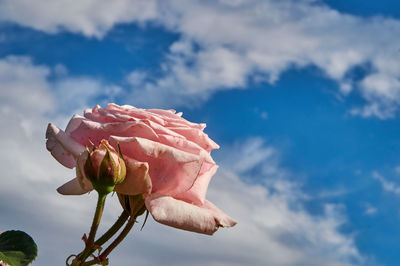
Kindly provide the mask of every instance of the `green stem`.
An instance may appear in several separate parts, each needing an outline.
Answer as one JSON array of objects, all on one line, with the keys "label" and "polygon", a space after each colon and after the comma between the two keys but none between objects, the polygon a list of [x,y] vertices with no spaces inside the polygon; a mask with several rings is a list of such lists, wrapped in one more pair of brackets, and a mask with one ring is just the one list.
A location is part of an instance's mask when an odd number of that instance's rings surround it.
[{"label": "green stem", "polygon": [[105,243],[114,235],[115,235],[124,224],[129,217],[129,213],[127,211],[123,210],[121,214],[117,220],[107,232],[102,235],[99,239],[94,242],[95,246],[101,246]]},{"label": "green stem", "polygon": [[121,243],[122,241],[127,235],[132,228],[136,220],[135,218],[131,217],[130,218],[124,228],[115,240],[103,251],[99,257],[99,260],[102,261],[106,259],[107,257],[117,245]]},{"label": "green stem", "polygon": [[[108,231],[103,234],[99,239],[94,242],[94,246],[100,246],[100,247],[105,243],[113,236],[118,232],[120,228],[124,225],[126,221],[129,217],[129,213],[127,211],[123,210],[121,214],[117,220],[108,230]],[[92,248],[90,252],[91,255],[96,249],[94,248]],[[78,257],[82,256],[83,251],[82,253],[79,254]],[[81,265],[86,265],[85,263],[89,263],[87,261]],[[95,261],[91,261],[89,262],[93,262]]]},{"label": "green stem", "polygon": [[95,213],[90,231],[88,238],[86,242],[86,245],[84,250],[78,258],[80,262],[85,262],[86,259],[92,254],[92,250],[94,245],[94,240],[100,221],[104,207],[104,205],[107,194],[99,194]]}]

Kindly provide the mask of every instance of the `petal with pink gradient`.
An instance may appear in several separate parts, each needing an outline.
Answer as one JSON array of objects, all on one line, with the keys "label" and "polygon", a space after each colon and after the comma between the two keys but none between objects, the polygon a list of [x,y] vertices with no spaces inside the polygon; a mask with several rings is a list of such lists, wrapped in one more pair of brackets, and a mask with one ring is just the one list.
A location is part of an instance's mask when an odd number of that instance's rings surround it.
[{"label": "petal with pink gradient", "polygon": [[171,197],[159,194],[151,194],[150,196],[146,197],[145,202],[147,208],[156,221],[162,224],[180,229],[210,235],[217,231],[219,225],[218,224],[214,216],[212,211],[175,199]]},{"label": "petal with pink gradient", "polygon": [[68,124],[65,130],[66,133],[69,134],[74,131],[81,125],[82,121],[86,119],[87,118],[75,114],[71,119]]},{"label": "petal with pink gradient", "polygon": [[107,109],[103,108],[98,110],[100,111],[99,112],[107,111],[108,112],[117,112],[123,114],[125,114],[137,119],[144,120],[149,120],[163,126],[165,125],[165,123],[163,119],[157,116],[155,116],[150,113],[146,110],[138,108],[135,108],[131,106],[119,106],[115,104],[109,104]]},{"label": "petal with pink gradient", "polygon": [[202,130],[194,128],[184,127],[171,127],[169,129],[183,136],[187,139],[196,143],[203,148],[209,152],[214,149],[218,149],[220,147],[216,143],[209,138],[207,134],[205,134]]},{"label": "petal with pink gradient", "polygon": [[[189,203],[193,203],[200,206],[204,204],[208,186],[210,181],[212,177],[218,169],[218,165],[212,165],[210,169],[209,166],[206,166],[207,171],[203,171],[203,169],[202,170],[200,174],[193,185],[189,190],[179,194],[175,195],[174,198],[179,199],[185,201]],[[204,169],[204,166],[207,164],[203,164],[203,167]]]},{"label": "petal with pink gradient", "polygon": [[141,122],[131,121],[126,122],[102,123],[88,120],[84,119],[81,123],[74,131],[70,133],[72,138],[82,144],[90,146],[90,141],[96,145],[97,145],[104,139],[108,140],[111,135],[122,136],[136,136],[146,138],[152,140],[156,140],[158,139],[157,135],[152,128],[145,124]]},{"label": "petal with pink gradient", "polygon": [[187,120],[181,117],[182,113],[177,113],[179,114],[174,113],[177,111],[173,110],[169,110],[153,109],[147,109],[146,111],[158,116],[163,119],[167,122],[167,126],[176,126],[174,125],[184,126],[201,129],[202,131],[206,126],[207,125],[203,123],[199,124],[187,121]]},{"label": "petal with pink gradient", "polygon": [[61,186],[57,189],[58,192],[63,195],[81,195],[87,193],[93,189],[84,189],[80,184],[80,180],[79,182],[78,178],[74,178]]},{"label": "petal with pink gradient", "polygon": [[111,143],[115,142],[120,144],[122,153],[126,156],[141,162],[148,162],[149,166],[149,175],[150,175],[153,187],[152,192],[162,193],[168,195],[173,195],[181,193],[191,188],[197,178],[202,166],[203,162],[199,156],[194,154],[188,153],[160,143],[141,138],[133,137],[132,138],[111,136],[110,141]]},{"label": "petal with pink gradient", "polygon": [[76,176],[79,183],[82,189],[86,191],[90,191],[93,190],[93,186],[89,179],[85,176],[84,167],[84,165],[86,161],[88,158],[88,154],[87,152],[83,152],[77,159],[76,171]]},{"label": "petal with pink gradient", "polygon": [[198,155],[202,158],[207,162],[210,163],[215,164],[215,163],[210,154],[196,143],[181,137],[179,137],[163,134],[159,134],[158,137],[159,141],[163,144],[176,148],[180,150]]},{"label": "petal with pink gradient", "polygon": [[152,183],[150,177],[148,173],[149,167],[148,163],[144,162],[139,162],[130,158],[125,156],[124,159],[126,167],[126,176],[124,181],[120,184],[116,186],[115,191],[122,194],[127,195],[150,194],[152,189]]},{"label": "petal with pink gradient", "polygon": [[217,222],[221,227],[231,227],[236,225],[238,223],[230,217],[212,203],[209,201],[207,199],[202,207],[211,211],[212,211]]},{"label": "petal with pink gradient", "polygon": [[75,160],[84,149],[84,146],[77,142],[66,133],[51,123],[49,123],[46,133],[46,139],[47,137],[46,146],[47,150],[50,151],[54,158],[63,165],[69,168],[73,168],[76,164]]}]

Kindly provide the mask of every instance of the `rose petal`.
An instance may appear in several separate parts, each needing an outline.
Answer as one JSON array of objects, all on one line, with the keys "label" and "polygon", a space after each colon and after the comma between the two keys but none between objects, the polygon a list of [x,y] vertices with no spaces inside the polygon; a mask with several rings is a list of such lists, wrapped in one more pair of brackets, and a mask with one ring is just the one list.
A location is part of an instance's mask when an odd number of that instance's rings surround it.
[{"label": "rose petal", "polygon": [[201,207],[208,209],[213,212],[215,218],[220,227],[232,227],[238,223],[230,217],[208,200],[205,200],[204,205]]},{"label": "rose petal", "polygon": [[126,156],[141,162],[148,162],[149,166],[149,174],[153,185],[152,192],[162,193],[168,195],[173,195],[181,193],[191,188],[200,172],[203,162],[201,158],[197,155],[185,152],[163,144],[142,138],[134,137],[122,137],[110,136],[110,143],[114,144],[119,142],[122,153]]},{"label": "rose petal", "polygon": [[53,124],[49,123],[46,133],[46,139],[47,137],[46,146],[47,150],[50,151],[54,158],[63,165],[69,168],[73,168],[75,165],[75,157],[76,159],[83,150],[84,152],[84,146],[77,142],[67,134]]},{"label": "rose petal", "polygon": [[168,135],[162,134],[158,134],[158,138],[161,143],[178,149],[183,151],[192,153],[198,155],[202,158],[207,162],[214,164],[216,164],[215,163],[210,154],[205,150],[201,147],[195,143],[184,138]]},{"label": "rose petal", "polygon": [[136,108],[132,106],[126,107],[128,106],[119,106],[115,104],[109,104],[107,109],[103,108],[109,112],[119,112],[123,114],[127,114],[137,119],[139,119],[144,120],[142,119],[150,120],[154,122],[163,126],[165,125],[165,124],[164,120],[160,117],[159,116],[155,116],[148,112],[144,109]]},{"label": "rose petal", "polygon": [[166,121],[167,121],[167,126],[173,126],[177,125],[184,126],[201,129],[201,130],[205,128],[206,124],[203,123],[199,124],[188,121],[185,119],[181,117],[182,113],[175,114],[176,111],[174,110],[151,109],[150,109],[145,110],[158,116]]},{"label": "rose petal", "polygon": [[190,123],[192,122],[187,123],[185,123],[189,121],[183,120],[185,121],[170,121],[167,123],[167,127],[180,127],[184,126],[188,127],[195,128],[202,130],[204,130],[206,128],[206,124],[204,123],[196,124],[198,123]]},{"label": "rose petal", "polygon": [[85,109],[84,112],[84,117],[90,120],[98,122],[113,122],[113,120],[107,119],[109,118],[103,116],[99,114],[98,109],[102,108],[98,105],[97,105],[92,109]]},{"label": "rose petal", "polygon": [[[211,168],[210,168],[203,172],[203,169],[193,185],[189,190],[179,194],[178,194],[173,197],[184,201],[185,201],[189,203],[192,203],[200,206],[204,204],[207,191],[208,185],[212,177],[218,169],[218,165],[212,165]],[[203,167],[207,167],[206,164],[203,164]]]},{"label": "rose petal", "polygon": [[126,167],[126,177],[124,181],[120,184],[116,186],[115,191],[119,193],[127,195],[150,194],[152,187],[152,183],[150,177],[148,173],[149,167],[148,163],[139,162],[130,158],[125,156],[124,158]]},{"label": "rose petal", "polygon": [[69,122],[65,130],[66,133],[69,134],[77,129],[81,124],[83,120],[86,120],[86,118],[79,115],[74,115]]},{"label": "rose petal", "polygon": [[104,139],[109,140],[110,135],[123,136],[135,136],[157,141],[158,137],[152,128],[145,124],[139,121],[116,122],[112,123],[103,123],[92,121],[85,119],[81,123],[74,131],[70,133],[72,138],[73,138],[80,143],[86,145],[90,146],[90,141],[97,145]]},{"label": "rose petal", "polygon": [[189,231],[211,235],[219,228],[213,211],[190,204],[183,201],[177,200],[171,197],[159,194],[151,194],[150,196],[146,197],[145,202],[147,208],[156,221],[165,225]]},{"label": "rose petal", "polygon": [[164,126],[154,122],[147,119],[141,119],[140,121],[146,124],[152,128],[157,134],[158,135],[162,134],[176,136],[176,137],[180,137],[182,138],[183,136],[171,130]]},{"label": "rose petal", "polygon": [[86,191],[90,191],[93,190],[93,186],[91,182],[86,176],[84,172],[84,165],[86,162],[88,158],[88,153],[86,152],[84,152],[77,158],[76,175],[80,185],[82,189]]},{"label": "rose petal", "polygon": [[93,189],[84,189],[80,184],[80,180],[79,182],[78,178],[75,178],[71,180],[58,188],[57,190],[60,194],[65,195],[81,195],[87,193]]},{"label": "rose petal", "polygon": [[169,129],[183,136],[187,139],[191,141],[196,143],[209,152],[214,149],[219,149],[219,145],[218,145],[208,137],[208,135],[201,130],[200,129],[184,127],[170,127]]}]

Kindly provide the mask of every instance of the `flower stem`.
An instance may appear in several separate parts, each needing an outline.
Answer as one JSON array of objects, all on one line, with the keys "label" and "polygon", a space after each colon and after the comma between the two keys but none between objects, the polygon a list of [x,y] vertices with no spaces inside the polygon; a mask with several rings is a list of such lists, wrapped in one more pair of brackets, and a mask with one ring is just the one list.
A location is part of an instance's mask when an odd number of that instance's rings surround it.
[{"label": "flower stem", "polygon": [[122,241],[127,235],[132,228],[134,224],[136,221],[136,219],[131,216],[128,221],[125,227],[124,228],[115,240],[103,251],[99,257],[99,260],[102,261],[106,259],[107,257],[117,245],[121,243]]},{"label": "flower stem", "polygon": [[104,205],[107,194],[100,194],[99,192],[98,199],[96,209],[92,224],[88,238],[86,242],[86,245],[84,250],[78,258],[80,262],[85,262],[86,259],[91,255],[93,251],[92,250],[94,246],[94,240],[98,226],[99,226],[100,221],[104,207]]},{"label": "flower stem", "polygon": [[[123,210],[121,214],[117,220],[108,230],[108,231],[103,234],[99,239],[94,242],[94,246],[96,247],[100,247],[105,243],[113,236],[114,236],[125,223],[126,221],[129,217],[129,215],[127,211]],[[90,254],[92,254],[96,249],[92,247]],[[82,256],[82,255],[83,252],[79,254],[78,257]],[[81,265],[85,265],[87,264],[83,264]]]},{"label": "flower stem", "polygon": [[117,220],[107,232],[102,235],[99,239],[95,241],[94,245],[97,246],[101,246],[109,240],[123,225],[129,217],[129,215],[127,211],[123,210],[121,214]]}]

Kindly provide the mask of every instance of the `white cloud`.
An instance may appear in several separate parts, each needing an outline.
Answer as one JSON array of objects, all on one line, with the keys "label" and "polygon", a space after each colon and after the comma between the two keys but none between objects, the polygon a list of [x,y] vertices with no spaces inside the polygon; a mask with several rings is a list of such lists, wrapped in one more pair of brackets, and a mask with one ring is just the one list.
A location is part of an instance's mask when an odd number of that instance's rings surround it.
[{"label": "white cloud", "polygon": [[[134,77],[132,98],[136,100],[138,105],[166,106],[177,105],[198,105],[216,91],[237,88],[246,88],[249,84],[249,80],[275,82],[283,72],[289,69],[316,65],[330,79],[337,81],[339,91],[345,96],[355,92],[365,100],[365,106],[356,106],[350,110],[351,114],[367,117],[374,116],[384,119],[395,116],[400,104],[400,65],[400,54],[398,45],[400,33],[400,20],[378,16],[365,18],[341,13],[327,6],[321,1],[297,0],[274,1],[268,0],[230,1],[184,1],[180,0],[168,1],[120,0],[116,1],[90,0],[80,1],[79,5],[71,5],[69,1],[44,1],[6,0],[0,3],[0,16],[2,20],[14,22],[52,33],[64,30],[81,33],[87,36],[101,37],[116,24],[128,22],[146,23],[153,22],[179,34],[180,38],[171,45],[166,61],[162,63],[163,76],[154,77],[149,73],[135,77],[135,70],[128,80]],[[356,66],[366,69],[365,77],[352,77],[351,72]]]},{"label": "white cloud", "polygon": [[[43,1],[5,0],[0,3],[0,16],[2,20],[14,22],[51,33],[66,30],[100,38],[117,23],[134,22],[141,23],[154,22],[180,34],[181,38],[171,45],[167,60],[162,65],[164,76],[138,79],[133,84],[132,98],[136,99],[139,105],[166,106],[200,104],[216,91],[237,88],[247,88],[249,80],[275,82],[283,72],[294,67],[317,66],[329,78],[338,82],[339,91],[345,96],[355,92],[366,100],[365,106],[356,106],[349,113],[366,117],[375,116],[383,119],[394,117],[400,105],[400,75],[398,39],[400,35],[400,24],[398,20],[379,16],[366,18],[341,13],[327,6],[322,1],[294,0],[276,1],[255,0],[243,1],[168,1],[120,0],[116,1],[90,0],[80,1],[79,5],[71,5],[69,1]],[[353,68],[364,65],[370,66],[365,76],[360,80],[349,75]]]},{"label": "white cloud", "polygon": [[[53,104],[54,100],[51,95],[46,93],[49,88],[47,81],[50,71],[48,67],[44,66],[34,66],[30,58],[24,57],[8,56],[0,61],[0,78],[1,82],[0,101],[1,107],[3,111],[16,112],[20,111],[24,112],[31,111],[42,113],[53,110],[54,106]],[[10,102],[16,103],[13,105],[6,104]],[[5,109],[10,108],[10,111]]]},{"label": "white cloud", "polygon": [[[353,236],[340,233],[340,227],[346,220],[338,206],[325,204],[325,211],[318,215],[312,215],[304,208],[298,186],[287,180],[288,172],[280,167],[277,150],[266,145],[261,138],[253,138],[225,150],[226,159],[217,175],[212,181],[209,192],[209,198],[228,213],[237,219],[239,223],[236,227],[229,229],[222,229],[213,237],[199,235],[166,227],[150,221],[143,231],[135,230],[110,259],[114,265],[129,265],[133,262],[137,265],[160,265],[167,261],[173,265],[187,265],[189,259],[193,265],[354,265],[363,261],[354,243]],[[76,93],[63,90],[63,82],[79,87],[81,79],[67,76],[53,84],[47,78],[53,70],[45,66],[34,65],[28,58],[14,58],[0,61],[2,68],[0,83],[7,81],[8,87],[2,88],[13,94],[13,88],[30,88],[29,93],[37,95],[38,99],[53,99],[45,109],[41,101],[30,101],[11,94],[2,104],[0,120],[7,128],[0,131],[0,166],[3,170],[0,189],[1,230],[16,229],[25,230],[35,238],[39,247],[39,256],[33,265],[60,265],[70,253],[79,252],[83,245],[80,238],[89,228],[95,201],[94,193],[79,197],[64,197],[57,194],[55,188],[69,178],[73,177],[75,171],[62,168],[45,150],[44,133],[48,120],[47,113],[57,109],[63,95],[67,98]],[[120,212],[116,197],[107,200],[104,222],[102,224],[103,231]],[[240,179],[237,174],[246,175],[255,170],[266,180],[263,184],[251,184]],[[22,121],[26,116],[34,120],[29,131],[24,130]],[[29,74],[25,80],[18,74],[9,76],[5,73],[17,73],[19,69]],[[90,103],[91,93],[86,96],[78,105]],[[83,85],[98,84],[84,80]],[[232,164],[236,165],[245,164],[230,170]],[[249,156],[249,160],[243,160],[243,155]],[[25,105],[30,108],[19,108]],[[3,110],[14,110],[9,113]],[[66,120],[67,116],[59,119]]]},{"label": "white cloud", "polygon": [[369,216],[373,216],[377,214],[378,210],[378,209],[370,204],[365,204],[364,208],[365,206],[365,209],[364,214]]},{"label": "white cloud", "polygon": [[56,1],[48,0],[33,1],[19,0],[6,0],[0,2],[0,17],[2,21],[9,21],[51,33],[56,33],[65,30],[77,33],[81,33],[87,36],[100,38],[117,23],[132,22],[141,22],[148,19],[154,18],[156,14],[156,3],[152,0],[117,0],[113,1],[101,0],[84,0],[74,4],[67,0]]},{"label": "white cloud", "polygon": [[[253,1],[238,1],[233,4],[227,1],[193,1],[189,4],[183,1],[162,2],[159,9],[164,11],[156,19],[168,28],[181,34],[181,38],[171,46],[169,58],[163,66],[165,76],[150,82],[146,81],[137,86],[133,94],[135,98],[148,98],[151,94],[153,101],[146,104],[167,105],[162,99],[168,99],[168,105],[175,98],[175,104],[193,105],[207,98],[215,91],[234,88],[247,88],[249,80],[275,82],[283,72],[294,67],[317,66],[329,78],[338,82],[340,92],[345,96],[353,92],[359,94],[366,102],[365,106],[354,107],[350,113],[365,117],[376,116],[382,119],[393,117],[398,109],[400,101],[400,68],[398,64],[400,56],[397,37],[400,33],[400,21],[381,17],[363,18],[337,12],[320,2],[310,1]],[[348,74],[356,67],[361,67],[368,64],[371,70],[366,69],[365,77],[355,78]]]},{"label": "white cloud", "polygon": [[381,183],[382,187],[385,191],[391,192],[395,194],[400,195],[400,185],[397,185],[397,184],[386,179],[386,178],[376,171],[375,170],[372,174],[372,177],[377,180]]},{"label": "white cloud", "polygon": [[[265,142],[262,138],[259,137],[255,138],[250,138],[243,142],[239,143],[235,143],[232,149],[238,150],[233,152],[227,157],[223,152],[219,159],[224,165],[231,165],[230,169],[234,172],[238,174],[244,174],[258,166],[264,167],[266,169],[262,172],[276,177],[277,174],[281,172],[281,171],[277,169],[278,159],[278,152],[272,147],[264,147],[264,142]],[[262,163],[262,162],[268,161],[268,169]]]}]

